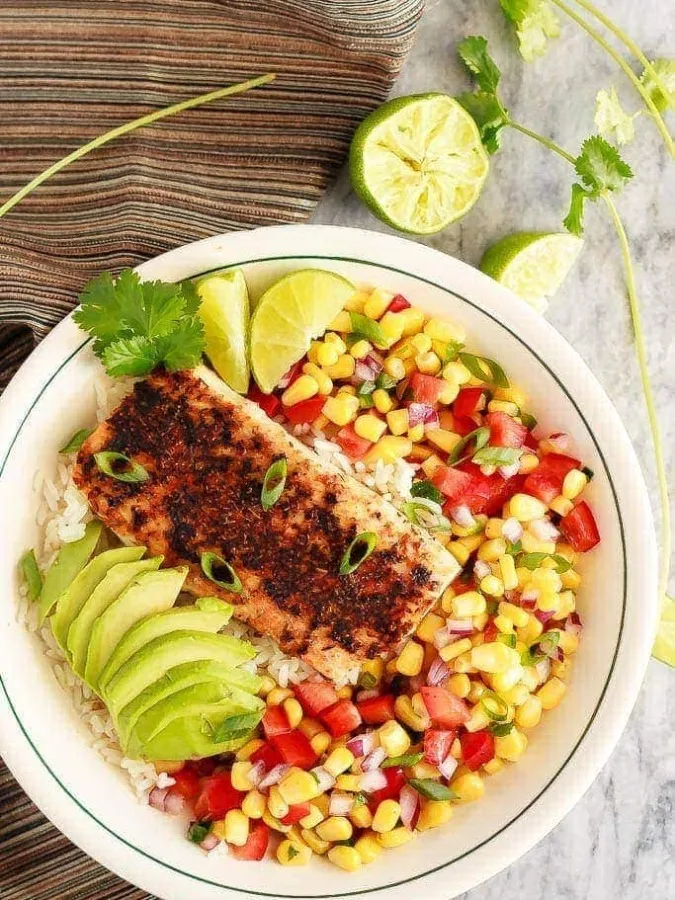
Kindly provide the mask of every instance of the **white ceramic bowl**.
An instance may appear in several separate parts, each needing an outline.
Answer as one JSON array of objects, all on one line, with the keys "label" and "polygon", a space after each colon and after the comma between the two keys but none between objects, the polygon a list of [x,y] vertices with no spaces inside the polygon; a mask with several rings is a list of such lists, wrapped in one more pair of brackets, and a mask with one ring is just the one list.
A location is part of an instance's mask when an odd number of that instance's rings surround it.
[{"label": "white ceramic bowl", "polygon": [[589,492],[603,541],[582,563],[583,581],[578,603],[586,627],[565,700],[532,734],[524,760],[489,779],[481,802],[456,809],[451,824],[423,835],[351,876],[317,859],[308,869],[283,868],[271,859],[258,864],[240,864],[226,856],[209,858],[185,840],[177,821],[137,804],[122,773],[104,763],[84,739],[84,730],[54,678],[37,640],[15,622],[16,560],[35,542],[37,531],[32,481],[37,468],[55,469],[57,449],[94,411],[92,376],[97,366],[82,334],[69,318],[59,325],[25,363],[0,401],[0,598],[0,752],[27,793],[66,835],[109,869],[165,900],[239,900],[252,897],[303,898],[358,896],[444,900],[470,888],[515,860],[554,827],[586,790],[615,746],[636,698],[650,652],[656,620],[656,547],[649,503],[637,460],[616,411],[583,361],[548,323],[494,282],[463,263],[413,242],[380,234],[335,227],[291,226],[228,234],[183,247],[142,265],[142,276],[175,281],[226,266],[242,266],[254,297],[286,271],[311,265],[335,270],[352,279],[399,291],[430,313],[444,314],[465,324],[471,346],[501,361],[516,384],[524,387],[544,432],[548,428],[572,432],[581,458],[596,471]]}]

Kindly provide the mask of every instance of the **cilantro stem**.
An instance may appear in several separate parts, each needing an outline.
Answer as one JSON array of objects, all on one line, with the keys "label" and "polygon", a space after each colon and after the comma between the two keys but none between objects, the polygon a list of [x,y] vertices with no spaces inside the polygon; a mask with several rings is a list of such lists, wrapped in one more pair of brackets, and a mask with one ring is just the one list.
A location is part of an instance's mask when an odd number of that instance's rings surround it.
[{"label": "cilantro stem", "polygon": [[567,162],[574,166],[575,162],[575,158],[552,140],[531,130],[507,116],[506,123],[515,130],[527,136],[536,141],[562,158]]},{"label": "cilantro stem", "polygon": [[605,39],[602,34],[590,25],[583,17],[579,15],[562,0],[549,0],[575,22],[595,41],[605,50],[624,72],[640,95],[652,116],[659,131],[671,155],[675,157],[675,148],[672,138],[664,121],[648,92],[625,60]]},{"label": "cilantro stem", "polygon": [[271,73],[188,99],[148,114],[104,133],[53,164],[38,175],[16,193],[0,207],[0,218],[9,211],[48,179],[59,172],[73,162],[115,139],[146,125],[189,109],[270,83],[276,76]]}]

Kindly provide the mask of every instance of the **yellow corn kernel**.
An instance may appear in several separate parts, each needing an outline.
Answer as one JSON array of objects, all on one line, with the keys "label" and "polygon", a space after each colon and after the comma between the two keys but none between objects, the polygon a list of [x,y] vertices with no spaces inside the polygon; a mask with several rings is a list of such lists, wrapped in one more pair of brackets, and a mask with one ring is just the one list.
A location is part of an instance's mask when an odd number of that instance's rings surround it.
[{"label": "yellow corn kernel", "polygon": [[248,791],[242,802],[241,810],[250,819],[259,819],[263,816],[266,806],[266,797],[259,791],[255,789]]},{"label": "yellow corn kernel", "polygon": [[571,500],[566,499],[562,496],[558,496],[549,503],[550,510],[563,517],[567,515],[573,509],[574,505]]},{"label": "yellow corn kernel", "polygon": [[386,673],[393,675],[397,674],[396,660],[395,658],[391,660],[386,664]]},{"label": "yellow corn kernel", "polygon": [[404,337],[418,334],[422,329],[424,325],[424,312],[420,309],[415,307],[411,307],[399,311],[398,315],[404,320],[403,335]]},{"label": "yellow corn kernel", "polygon": [[403,458],[409,455],[412,449],[412,443],[408,438],[389,435],[385,435],[365,454],[364,461],[368,464],[376,463],[379,459],[386,463],[393,463],[398,459]]},{"label": "yellow corn kernel", "polygon": [[298,768],[293,768],[283,777],[278,786],[278,791],[281,797],[288,805],[292,805],[309,801],[314,799],[318,794],[316,781],[310,773]]},{"label": "yellow corn kernel", "polygon": [[471,640],[468,638],[464,638],[439,649],[439,655],[446,663],[456,659],[465,653],[468,653],[472,647]]},{"label": "yellow corn kernel", "polygon": [[[350,333],[352,330],[352,324],[350,315],[348,311],[342,310],[332,321],[329,326],[331,332]],[[328,341],[328,336],[327,334],[323,340]]]},{"label": "yellow corn kernel", "polygon": [[158,775],[159,774],[164,773],[168,775],[172,775],[184,768],[185,762],[181,760],[157,760],[152,762]]},{"label": "yellow corn kernel", "polygon": [[326,751],[331,742],[331,736],[326,732],[321,731],[314,735],[310,740],[310,744],[315,753],[320,756]]},{"label": "yellow corn kernel", "polygon": [[314,801],[310,805],[310,812],[300,820],[300,825],[305,829],[311,829],[321,822],[325,817],[323,813]]},{"label": "yellow corn kernel", "polygon": [[484,542],[478,549],[478,559],[487,562],[497,562],[500,558],[506,554],[506,543],[503,538],[495,538]]},{"label": "yellow corn kernel", "polygon": [[251,761],[236,761],[232,766],[231,773],[232,785],[236,790],[245,792],[250,790],[253,786],[248,777],[248,774],[253,767]]},{"label": "yellow corn kernel", "polygon": [[456,594],[452,587],[446,588],[441,597],[441,610],[448,615],[452,615],[453,611],[452,602]]},{"label": "yellow corn kernel", "polygon": [[492,642],[473,647],[471,651],[471,662],[478,670],[492,674],[504,672],[513,667],[520,664],[520,656],[517,651],[500,642]]},{"label": "yellow corn kernel", "polygon": [[509,500],[509,511],[511,516],[522,522],[527,522],[544,517],[547,510],[546,505],[539,500],[526,494],[517,493]]},{"label": "yellow corn kernel", "polygon": [[427,353],[431,351],[432,343],[431,338],[424,334],[416,334],[414,337],[410,338],[409,344],[413,349],[415,356]]},{"label": "yellow corn kernel", "polygon": [[525,530],[521,538],[522,550],[526,553],[542,553],[553,554],[555,551],[555,543],[551,541],[542,541],[538,539],[529,531]]},{"label": "yellow corn kernel", "polygon": [[279,820],[274,817],[266,806],[265,810],[262,817],[262,821],[271,828],[281,833],[289,833],[292,826],[282,824]]},{"label": "yellow corn kernel", "polygon": [[471,659],[471,653],[467,651],[456,657],[453,666],[455,672],[460,673],[475,674],[478,670],[473,665]]},{"label": "yellow corn kernel", "polygon": [[495,738],[495,753],[499,758],[514,762],[518,760],[526,748],[528,742],[526,736],[514,727],[507,735]]},{"label": "yellow corn kernel", "polygon": [[[501,601],[498,608],[499,615],[507,618],[518,628],[526,627],[530,618],[528,613],[523,609],[509,602]],[[512,557],[507,558],[512,559]]]},{"label": "yellow corn kernel", "polygon": [[323,765],[332,776],[336,777],[349,769],[352,765],[354,761],[354,755],[345,747],[340,747],[333,750]]},{"label": "yellow corn kernel", "polygon": [[360,855],[356,848],[345,845],[333,846],[328,852],[328,858],[333,864],[346,871],[351,872],[357,871],[363,863]]},{"label": "yellow corn kernel", "polygon": [[306,374],[302,374],[283,392],[281,399],[284,406],[291,406],[303,401],[309,399],[319,393],[319,386],[316,379]]},{"label": "yellow corn kernel", "polygon": [[411,840],[414,836],[414,832],[403,826],[399,826],[391,831],[383,833],[378,833],[377,838],[378,843],[384,848],[391,849],[401,846]]},{"label": "yellow corn kernel", "polygon": [[520,457],[519,464],[519,472],[522,474],[527,474],[536,469],[539,464],[539,460],[537,456],[531,453],[525,453]]},{"label": "yellow corn kernel", "polygon": [[452,600],[452,612],[455,618],[466,618],[482,614],[486,609],[486,602],[484,597],[476,591],[468,591],[464,593],[456,596]]},{"label": "yellow corn kernel", "polygon": [[235,758],[240,761],[247,760],[259,749],[264,745],[264,741],[257,739],[253,739],[245,744],[245,745],[236,751]]},{"label": "yellow corn kernel", "polygon": [[475,704],[478,702],[487,689],[485,685],[480,681],[469,681],[470,685],[469,690],[466,696],[470,703]]},{"label": "yellow corn kernel", "polygon": [[532,728],[539,724],[542,714],[543,707],[539,698],[535,696],[530,696],[517,710],[515,716],[515,720],[518,726],[524,728]]},{"label": "yellow corn kernel", "polygon": [[355,342],[350,349],[350,355],[359,360],[365,358],[372,349],[370,342],[364,339],[362,339]]},{"label": "yellow corn kernel", "polygon": [[360,793],[360,775],[354,774],[342,774],[337,776],[336,783],[336,788],[340,791],[348,793]]},{"label": "yellow corn kernel", "polygon": [[373,401],[378,412],[385,415],[391,411],[394,407],[394,402],[392,398],[386,390],[379,388],[372,393]]},{"label": "yellow corn kernel", "polygon": [[527,687],[522,683],[518,683],[511,688],[501,692],[502,699],[511,706],[518,707],[522,706],[530,697],[530,693]]},{"label": "yellow corn kernel", "polygon": [[509,401],[494,399],[488,403],[487,408],[488,412],[503,412],[512,417],[517,417],[520,411],[517,405]]},{"label": "yellow corn kernel", "polygon": [[353,356],[345,353],[340,355],[337,362],[331,366],[323,367],[327,376],[334,380],[345,380],[350,378],[354,374],[356,362]]},{"label": "yellow corn kernel", "polygon": [[241,810],[233,809],[227,812],[224,819],[224,839],[230,844],[236,846],[244,846],[249,837],[249,819]]},{"label": "yellow corn kernel", "polygon": [[353,830],[352,824],[346,817],[338,816],[331,816],[316,826],[315,830],[319,837],[323,840],[334,842],[350,840]]},{"label": "yellow corn kernel", "polygon": [[[499,558],[499,568],[502,582],[505,590],[509,591],[514,590],[518,587],[518,578],[516,573],[515,564],[513,556],[508,553]],[[519,609],[517,606],[513,608]]]},{"label": "yellow corn kernel", "polygon": [[434,637],[437,631],[445,625],[445,620],[440,616],[434,613],[428,613],[420,623],[416,631],[416,636],[426,643],[433,643]]},{"label": "yellow corn kernel", "polygon": [[397,721],[391,720],[379,727],[378,732],[381,746],[386,752],[388,757],[396,757],[405,754],[409,749],[411,745],[411,740],[408,734]]},{"label": "yellow corn kernel", "polygon": [[424,651],[421,645],[413,640],[409,640],[404,647],[397,659],[397,669],[400,674],[411,676],[417,675],[421,672],[424,656]]},{"label": "yellow corn kernel", "polygon": [[483,780],[479,774],[475,772],[466,772],[456,777],[450,785],[452,789],[458,796],[458,800],[463,803],[475,801],[479,799],[483,796],[485,788]]},{"label": "yellow corn kernel", "polygon": [[310,739],[323,731],[323,726],[315,719],[305,716],[297,727],[308,739]]},{"label": "yellow corn kernel", "polygon": [[303,373],[315,380],[318,386],[318,393],[322,395],[329,395],[333,389],[333,385],[332,381],[324,371],[312,362],[309,362],[303,365]]},{"label": "yellow corn kernel", "polygon": [[441,361],[435,353],[431,350],[424,353],[419,353],[415,358],[415,362],[418,370],[424,374],[433,375],[437,375],[441,369]]},{"label": "yellow corn kernel", "polygon": [[422,802],[420,813],[416,827],[418,831],[425,831],[442,825],[449,821],[453,813],[451,801],[443,800],[433,800],[423,799]]},{"label": "yellow corn kernel", "polygon": [[366,804],[362,804],[351,809],[349,816],[351,823],[358,828],[368,828],[371,826],[373,817],[369,808]]},{"label": "yellow corn kernel", "polygon": [[319,855],[323,855],[331,848],[331,843],[323,840],[310,828],[301,828],[300,835],[304,843],[315,853]]},{"label": "yellow corn kernel", "polygon": [[588,479],[584,472],[577,469],[573,469],[564,476],[562,491],[562,496],[569,500],[573,500],[580,495],[588,483]]},{"label": "yellow corn kernel", "polygon": [[381,679],[384,671],[384,662],[380,657],[373,659],[364,661],[361,667],[361,674],[367,674],[373,676],[378,683]]},{"label": "yellow corn kernel", "polygon": [[478,534],[460,537],[459,540],[469,551],[469,553],[472,553],[480,547],[483,541],[483,533],[476,533]]},{"label": "yellow corn kernel", "polygon": [[445,343],[464,343],[466,333],[463,327],[445,320],[434,317],[428,320],[424,328],[424,332],[432,339],[442,341]]},{"label": "yellow corn kernel", "polygon": [[456,360],[446,364],[443,369],[442,373],[442,377],[449,382],[461,385],[468,383],[471,379],[471,374],[467,368],[460,361]]},{"label": "yellow corn kernel", "polygon": [[391,831],[395,828],[399,820],[401,813],[401,809],[400,804],[392,799],[380,801],[373,818],[372,830],[377,833],[383,833]]},{"label": "yellow corn kernel", "polygon": [[368,414],[364,414],[357,417],[354,423],[354,429],[357,435],[374,443],[377,442],[387,429],[387,423],[372,415]]},{"label": "yellow corn kernel", "polygon": [[488,727],[491,721],[489,717],[488,717],[480,703],[478,703],[471,709],[471,717],[465,724],[467,731],[474,732],[482,730]]},{"label": "yellow corn kernel", "polygon": [[504,520],[500,518],[489,518],[486,523],[484,532],[486,539],[498,539],[502,537],[502,527],[504,523]]},{"label": "yellow corn kernel", "polygon": [[507,401],[515,404],[519,409],[523,409],[527,402],[527,399],[525,395],[520,389],[513,387],[507,388],[496,388],[494,392],[495,399],[500,400]]},{"label": "yellow corn kernel", "polygon": [[[309,348],[307,352],[307,356],[309,361],[319,365],[319,357],[318,359],[319,348],[324,346],[323,342],[317,341],[312,341]],[[338,359],[336,354],[335,361]]]},{"label": "yellow corn kernel", "polygon": [[580,585],[581,579],[578,573],[573,569],[569,569],[561,575],[561,584],[563,588],[575,591]]},{"label": "yellow corn kernel", "polygon": [[357,840],[354,848],[359,855],[363,864],[367,864],[374,861],[380,854],[382,849],[375,836],[371,833],[366,833]]},{"label": "yellow corn kernel", "polygon": [[408,422],[409,418],[407,409],[403,408],[389,412],[386,416],[387,424],[392,434],[397,436],[405,434],[408,429]]},{"label": "yellow corn kernel", "polygon": [[383,370],[389,376],[398,380],[402,380],[405,376],[405,368],[402,360],[396,356],[390,355],[385,360],[383,364]]},{"label": "yellow corn kernel", "polygon": [[497,692],[501,694],[505,691],[507,691],[516,686],[521,679],[525,669],[520,664],[512,667],[504,672],[494,674],[490,676],[493,689]]},{"label": "yellow corn kernel", "polygon": [[411,767],[412,776],[417,779],[429,779],[438,780],[441,776],[439,770],[434,766],[424,761],[420,761]]},{"label": "yellow corn kernel", "polygon": [[419,424],[408,430],[408,439],[414,443],[417,443],[423,440],[425,435],[424,426],[423,422]]},{"label": "yellow corn kernel", "polygon": [[558,706],[566,690],[566,686],[560,678],[556,677],[552,677],[538,690],[535,696],[540,700],[543,710],[549,710]]},{"label": "yellow corn kernel", "polygon": [[447,453],[450,453],[462,438],[458,434],[439,428],[426,428],[426,437],[429,443]]},{"label": "yellow corn kernel", "polygon": [[445,382],[445,385],[438,397],[438,402],[444,405],[449,405],[454,402],[458,395],[460,390],[459,385],[449,382]]},{"label": "yellow corn kernel", "polygon": [[461,540],[451,541],[447,546],[447,548],[461,566],[466,565],[470,555],[469,549],[463,544],[462,545]]},{"label": "yellow corn kernel", "polygon": [[405,321],[398,313],[386,312],[379,321],[380,328],[386,340],[385,347],[390,347],[402,338]]},{"label": "yellow corn kernel", "polygon": [[514,629],[514,624],[511,619],[501,615],[497,615],[494,619],[494,624],[502,634],[510,634]]},{"label": "yellow corn kernel", "polygon": [[356,416],[359,409],[359,401],[356,397],[346,393],[341,393],[336,396],[327,398],[326,402],[323,409],[323,414],[333,423],[341,427],[350,423]]},{"label": "yellow corn kernel", "polygon": [[489,617],[488,613],[486,612],[472,618],[473,626],[475,631],[481,632],[484,630],[487,624]]},{"label": "yellow corn kernel", "polygon": [[293,692],[288,688],[282,688],[276,685],[268,694],[266,699],[267,705],[276,706],[281,705],[285,700],[293,697]]},{"label": "yellow corn kernel", "polygon": [[543,624],[534,616],[531,615],[527,625],[517,630],[517,639],[528,645],[538,638],[541,634],[543,630]]},{"label": "yellow corn kernel", "polygon": [[489,775],[493,775],[500,771],[504,766],[504,764],[502,760],[495,756],[493,759],[483,765],[483,771]]},{"label": "yellow corn kernel", "polygon": [[360,313],[363,313],[364,305],[370,295],[370,291],[361,290],[357,290],[346,300],[344,308],[349,311]]},{"label": "yellow corn kernel", "polygon": [[276,854],[277,859],[283,866],[303,866],[309,863],[312,856],[312,850],[306,845],[285,838],[279,845]]},{"label": "yellow corn kernel", "polygon": [[368,317],[375,320],[379,319],[385,313],[392,301],[394,296],[393,294],[380,288],[375,288],[364,302],[363,310],[363,314]]},{"label": "yellow corn kernel", "polygon": [[457,760],[461,760],[463,755],[462,751],[461,742],[457,737],[453,742],[450,749],[450,754],[453,758]]},{"label": "yellow corn kernel", "polygon": [[430,720],[425,708],[420,711],[414,709],[411,699],[407,695],[401,694],[396,697],[395,704],[395,712],[397,719],[409,727],[416,731],[423,731],[431,725]]},{"label": "yellow corn kernel", "polygon": [[490,596],[499,597],[503,596],[505,587],[502,581],[494,575],[487,575],[480,580],[480,590],[484,593]]},{"label": "yellow corn kernel", "polygon": [[330,797],[326,794],[321,794],[311,799],[311,804],[317,807],[322,814],[325,819],[328,816],[329,812]]},{"label": "yellow corn kernel", "polygon": [[267,801],[267,805],[270,812],[276,819],[282,819],[287,815],[289,808],[289,804],[283,797],[280,792],[278,784],[270,787]]}]

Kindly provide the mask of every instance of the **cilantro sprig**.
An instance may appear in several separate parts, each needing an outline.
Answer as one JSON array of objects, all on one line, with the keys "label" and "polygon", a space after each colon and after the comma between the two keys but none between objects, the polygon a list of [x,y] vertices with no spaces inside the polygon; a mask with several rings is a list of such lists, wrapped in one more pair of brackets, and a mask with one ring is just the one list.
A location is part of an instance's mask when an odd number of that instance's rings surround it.
[{"label": "cilantro sprig", "polygon": [[631,168],[621,157],[615,147],[599,135],[594,135],[583,142],[580,154],[574,162],[574,168],[582,183],[573,184],[569,211],[563,222],[568,231],[578,236],[584,232],[583,223],[584,209],[586,201],[596,201],[607,194],[620,191],[633,176]]},{"label": "cilantro sprig", "polygon": [[116,280],[106,271],[88,283],[80,297],[81,308],[74,313],[74,320],[94,338],[93,350],[111,376],[144,376],[161,365],[172,371],[193,367],[198,363],[204,350],[204,333],[202,324],[197,315],[200,301],[194,285],[188,281],[172,284],[159,281],[142,282],[135,271],[128,269],[121,272]]}]

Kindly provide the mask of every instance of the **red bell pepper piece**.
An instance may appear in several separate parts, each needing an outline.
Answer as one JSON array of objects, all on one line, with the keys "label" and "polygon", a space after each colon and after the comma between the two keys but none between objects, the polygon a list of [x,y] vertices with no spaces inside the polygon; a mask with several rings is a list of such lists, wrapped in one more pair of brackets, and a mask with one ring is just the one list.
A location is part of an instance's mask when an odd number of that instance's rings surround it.
[{"label": "red bell pepper piece", "polygon": [[318,756],[312,748],[308,738],[301,732],[296,730],[286,733],[273,735],[270,739],[273,746],[277,751],[284,763],[304,769],[311,769],[318,760]]},{"label": "red bell pepper piece", "polygon": [[265,737],[269,740],[274,735],[290,732],[291,728],[287,718],[286,714],[281,706],[268,706],[262,720],[262,725],[265,733]]},{"label": "red bell pepper piece", "polygon": [[264,394],[255,383],[251,383],[247,396],[250,400],[257,404],[271,419],[280,413],[281,407],[281,401],[279,397],[274,394]]},{"label": "red bell pepper piece", "polygon": [[362,722],[361,716],[358,709],[354,703],[347,699],[341,699],[332,706],[322,712],[320,717],[328,727],[332,736],[336,739],[349,733],[359,726]]},{"label": "red bell pepper piece", "polygon": [[409,387],[412,395],[411,400],[431,406],[435,406],[439,397],[445,388],[447,383],[441,378],[423,374],[419,372],[415,372],[410,376]]},{"label": "red bell pepper piece", "polygon": [[312,717],[317,717],[324,710],[338,702],[339,697],[335,689],[331,683],[327,681],[319,681],[315,682],[305,681],[293,686],[294,693],[308,715]]},{"label": "red bell pepper piece", "polygon": [[524,484],[524,491],[546,503],[550,502],[561,493],[564,478],[571,470],[580,467],[580,461],[571,457],[555,453],[551,453],[544,456],[537,467],[526,478]]},{"label": "red bell pepper piece", "polygon": [[350,459],[359,459],[371,448],[372,442],[359,436],[355,431],[351,424],[340,429],[335,438],[343,451]]},{"label": "red bell pepper piece", "polygon": [[227,812],[240,807],[245,794],[235,789],[232,785],[230,772],[226,771],[211,775],[203,781],[201,792],[195,804],[195,815],[197,819],[217,820],[223,818]]},{"label": "red bell pepper piece", "polygon": [[437,766],[445,760],[456,737],[456,730],[447,730],[431,728],[425,731],[423,747],[425,761],[431,765]]},{"label": "red bell pepper piece", "polygon": [[455,728],[469,720],[471,716],[468,707],[463,700],[441,687],[433,686],[423,686],[420,690],[425,705],[434,725],[444,728]]},{"label": "red bell pepper piece", "polygon": [[407,308],[410,308],[411,304],[404,296],[400,294],[396,294],[387,308],[387,311],[395,313]]},{"label": "red bell pepper piece", "polygon": [[466,767],[471,771],[476,771],[483,765],[493,759],[495,754],[495,746],[494,737],[492,733],[486,730],[474,732],[466,732],[461,735],[460,740],[462,748],[463,760]]},{"label": "red bell pepper piece", "polygon": [[600,541],[600,534],[592,512],[587,503],[582,501],[569,513],[561,520],[559,528],[563,536],[576,552],[585,552],[596,546]]},{"label": "red bell pepper piece", "polygon": [[528,433],[526,426],[521,423],[516,421],[513,417],[503,412],[499,411],[489,413],[486,417],[486,424],[490,430],[490,438],[489,442],[492,446],[516,448],[522,447]]},{"label": "red bell pepper piece", "polygon": [[385,694],[363,700],[357,702],[358,710],[364,722],[370,725],[379,725],[395,718],[394,696],[390,694]]},{"label": "red bell pepper piece", "polygon": [[481,398],[484,394],[484,390],[479,387],[462,388],[452,405],[453,416],[461,418],[470,417],[478,410],[481,402]]},{"label": "red bell pepper piece", "polygon": [[454,425],[453,430],[462,437],[464,437],[479,427],[475,420],[473,418],[467,417],[454,416]]},{"label": "red bell pepper piece", "polygon": [[239,846],[229,845],[229,852],[236,859],[242,861],[258,861],[263,859],[267,850],[269,842],[270,830],[268,826],[262,821],[256,821],[251,827],[247,841],[243,846]]},{"label": "red bell pepper piece", "polygon": [[382,801],[389,799],[398,799],[401,789],[406,782],[405,772],[399,767],[392,767],[381,770],[386,778],[387,782],[386,786],[373,792],[370,796],[368,805],[373,813]]},{"label": "red bell pepper piece", "polygon": [[171,775],[176,783],[171,787],[171,791],[183,797],[188,800],[193,799],[198,796],[201,790],[201,783],[198,774],[191,768],[186,767]]},{"label": "red bell pepper piece", "polygon": [[310,802],[304,802],[289,806],[289,812],[282,818],[280,820],[283,825],[294,825],[298,823],[310,813]]},{"label": "red bell pepper piece", "polygon": [[253,753],[250,758],[250,762],[254,764],[260,761],[264,763],[266,772],[268,772],[283,761],[276,749],[269,743],[266,743]]},{"label": "red bell pepper piece", "polygon": [[326,396],[318,395],[290,406],[283,407],[282,412],[286,419],[293,424],[304,424],[313,422],[321,413],[326,400]]},{"label": "red bell pepper piece", "polygon": [[499,631],[491,619],[487,624],[483,632],[484,638],[484,643],[490,643],[495,641],[499,633]]}]

